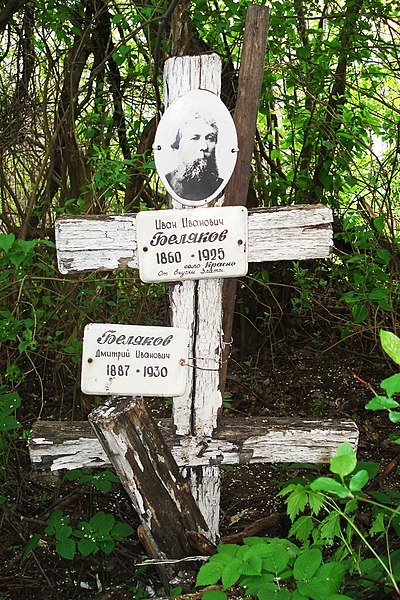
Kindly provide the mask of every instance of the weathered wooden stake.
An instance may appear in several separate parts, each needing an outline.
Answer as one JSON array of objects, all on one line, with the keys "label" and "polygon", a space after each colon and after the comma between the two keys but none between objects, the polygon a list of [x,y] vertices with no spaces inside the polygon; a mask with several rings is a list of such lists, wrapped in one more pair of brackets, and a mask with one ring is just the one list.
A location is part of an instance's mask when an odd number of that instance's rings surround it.
[{"label": "weathered wooden stake", "polygon": [[[224,199],[224,206],[246,205],[249,183],[249,177],[253,152],[260,95],[264,73],[265,51],[269,25],[269,11],[267,7],[251,5],[248,9],[246,19],[243,45],[239,75],[238,93],[234,116],[234,120],[238,136],[239,154],[234,172],[225,190]],[[221,394],[224,395],[227,371],[227,366],[231,342],[236,294],[237,280],[231,278],[224,281],[222,293],[224,344],[224,349],[220,375],[220,386]]]},{"label": "weathered wooden stake", "polygon": [[[190,332],[190,367],[186,393],[181,397],[173,398],[173,420],[178,435],[211,436],[218,423],[218,416],[222,408],[222,397],[219,390],[219,368],[222,351],[222,279],[217,279],[195,281],[184,281],[170,285],[171,315],[172,325],[187,328]],[[210,54],[193,57],[173,57],[166,62],[164,73],[164,102],[166,107],[180,96],[193,89],[203,89],[219,95],[221,84],[221,60],[216,54]],[[218,466],[186,468],[185,475],[190,482],[192,492],[210,528],[212,539],[217,540],[219,529],[220,471]],[[178,210],[181,206],[174,202],[172,206]]]},{"label": "weathered wooden stake", "polygon": [[89,420],[108,457],[129,495],[142,523],[142,538],[147,549],[153,558],[184,558],[188,556],[211,553],[212,545],[207,541],[208,527],[192,495],[188,484],[183,477],[155,422],[149,413],[142,398],[119,398],[116,407],[114,398],[103,406],[94,410],[89,416]]}]

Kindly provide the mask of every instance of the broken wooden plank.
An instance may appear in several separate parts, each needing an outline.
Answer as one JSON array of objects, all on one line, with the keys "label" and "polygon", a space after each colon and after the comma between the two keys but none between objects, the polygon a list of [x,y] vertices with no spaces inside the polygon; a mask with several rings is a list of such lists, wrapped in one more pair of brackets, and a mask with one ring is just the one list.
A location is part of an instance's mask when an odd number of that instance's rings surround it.
[{"label": "broken wooden plank", "polygon": [[[322,205],[303,205],[298,206],[258,209],[250,210],[248,219],[249,239],[248,257],[250,262],[258,262],[282,260],[294,260],[329,257],[333,246],[333,241],[331,223],[333,218],[331,209]],[[63,274],[95,270],[99,271],[129,268],[138,268],[136,230],[136,214],[115,216],[65,216],[58,219],[55,225],[58,262],[59,269]]]},{"label": "broken wooden plank", "polygon": [[[158,422],[160,430],[179,467],[196,466],[212,467],[224,464],[228,465],[289,462],[327,463],[334,454],[338,446],[345,441],[349,441],[356,452],[358,443],[359,432],[354,422],[350,420],[306,420],[272,417],[233,418],[223,417],[220,428],[213,438],[189,436],[176,436],[171,419],[164,419]],[[38,421],[33,426],[29,441],[29,450],[33,467],[53,470],[109,466],[110,463],[89,424],[85,422],[76,422]]]},{"label": "broken wooden plank", "polygon": [[[212,554],[215,546],[208,541],[209,532],[207,524],[191,493],[189,485],[182,475],[157,425],[148,410],[143,399],[138,397],[120,397],[118,403],[108,402],[90,413],[89,420],[97,437],[129,496],[141,522],[138,534],[150,556],[157,559],[182,558],[201,553]],[[165,588],[169,589],[169,583],[180,569],[179,565],[158,565],[159,572]],[[201,539],[201,545],[194,542]]]},{"label": "broken wooden plank", "polygon": [[161,558],[183,558],[195,552],[199,553],[199,548],[194,548],[188,534],[193,532],[205,536],[209,534],[207,525],[192,495],[188,484],[183,477],[157,425],[148,410],[142,398],[120,398],[117,406],[109,402],[91,412],[89,416],[89,421],[130,497],[142,523],[143,531],[147,541],[146,546],[151,549],[151,555]]}]

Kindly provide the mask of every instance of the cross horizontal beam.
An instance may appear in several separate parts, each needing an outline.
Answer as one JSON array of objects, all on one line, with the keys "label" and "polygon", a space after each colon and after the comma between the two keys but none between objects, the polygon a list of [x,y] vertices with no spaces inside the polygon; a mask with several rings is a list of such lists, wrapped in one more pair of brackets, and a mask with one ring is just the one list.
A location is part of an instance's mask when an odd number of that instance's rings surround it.
[{"label": "cross horizontal beam", "polygon": [[[223,417],[219,429],[213,437],[175,436],[173,422],[169,419],[164,419],[158,422],[160,430],[179,467],[198,466],[210,466],[244,464],[291,462],[324,463],[328,462],[342,442],[349,441],[356,452],[358,442],[359,432],[354,422],[350,420],[307,420],[271,417],[232,418]],[[39,421],[34,424],[30,435],[29,448],[32,465],[37,468],[54,470],[110,466],[110,462],[88,422]]]},{"label": "cross horizontal beam", "polygon": [[[248,262],[258,262],[284,260],[301,260],[311,258],[325,258],[330,255],[333,244],[331,223],[332,219],[332,210],[322,205],[304,205],[250,210],[248,220]],[[56,236],[59,271],[64,274],[84,271],[138,268],[136,229],[136,214],[109,216],[61,216],[56,223]]]}]

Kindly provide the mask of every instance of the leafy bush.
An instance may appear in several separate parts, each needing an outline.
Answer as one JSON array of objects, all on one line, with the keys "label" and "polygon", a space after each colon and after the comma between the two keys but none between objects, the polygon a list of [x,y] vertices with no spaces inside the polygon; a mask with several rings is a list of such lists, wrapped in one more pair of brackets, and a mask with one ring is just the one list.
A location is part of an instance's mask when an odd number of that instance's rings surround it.
[{"label": "leafy bush", "polygon": [[[316,547],[301,549],[288,540],[253,537],[244,539],[244,545],[228,544],[220,545],[216,554],[210,558],[208,562],[200,568],[195,585],[209,585],[221,581],[223,588],[226,589],[237,583],[245,592],[246,596],[254,596],[262,600],[277,598],[298,600],[310,597],[317,600],[334,600],[347,597],[337,595],[346,572],[346,566],[335,561],[324,562],[321,550]],[[204,600],[221,600],[229,598],[226,593],[210,590],[203,593]]]},{"label": "leafy bush", "polygon": [[[288,538],[295,538],[300,546],[289,539],[267,538],[246,538],[243,547],[235,544],[221,544],[214,555],[199,570],[196,585],[213,585],[220,581],[224,590],[236,584],[246,596],[254,596],[262,600],[281,598],[289,600],[336,600],[348,598],[363,598],[363,588],[400,595],[398,583],[400,576],[400,550],[393,550],[390,546],[389,530],[393,529],[396,535],[400,536],[400,492],[388,489],[383,493],[362,490],[377,473],[380,467],[375,463],[358,462],[351,445],[346,442],[339,447],[330,463],[331,476],[316,477],[311,483],[301,480],[287,484],[279,494],[286,497],[287,511],[292,523]],[[223,600],[227,598],[226,592],[207,590],[203,596],[204,600]],[[368,514],[370,521],[369,527],[365,530],[365,519]]]},{"label": "leafy bush", "polygon": [[[400,372],[381,381],[380,386],[386,393],[386,395],[377,395],[365,406],[369,410],[387,410],[390,421],[395,424],[400,423],[400,404],[393,396],[400,393]],[[400,365],[400,338],[391,332],[383,330],[380,330],[380,337],[383,349],[396,364]],[[400,434],[394,433],[392,440],[395,444],[400,444]]]},{"label": "leafy bush", "polygon": [[65,478],[70,481],[74,481],[79,484],[90,484],[93,488],[102,492],[103,493],[107,493],[111,491],[113,483],[121,483],[119,478],[113,471],[94,471],[93,469],[85,468],[75,469],[65,472]]},{"label": "leafy bush", "polygon": [[392,267],[392,253],[396,252],[395,246],[390,250],[381,246],[380,233],[385,225],[383,217],[378,217],[374,220],[375,226],[369,229],[362,221],[344,219],[344,233],[337,236],[350,246],[353,251],[349,254],[341,255],[341,277],[347,289],[340,298],[351,308],[352,317],[355,323],[372,322],[378,310],[388,313],[392,313],[398,309],[398,286],[397,277],[393,278]]},{"label": "leafy bush", "polygon": [[[105,554],[109,554],[114,550],[116,542],[122,541],[133,533],[133,529],[129,524],[116,520],[112,514],[99,511],[87,522],[83,521],[77,524],[76,530],[70,526],[70,517],[59,510],[54,510],[47,521],[47,527],[43,530],[47,537],[43,538],[49,543],[55,545],[56,552],[63,558],[70,560],[74,559],[77,551],[83,558],[101,551]],[[37,546],[42,538],[41,534],[34,534],[27,544],[23,557],[23,562]]]}]

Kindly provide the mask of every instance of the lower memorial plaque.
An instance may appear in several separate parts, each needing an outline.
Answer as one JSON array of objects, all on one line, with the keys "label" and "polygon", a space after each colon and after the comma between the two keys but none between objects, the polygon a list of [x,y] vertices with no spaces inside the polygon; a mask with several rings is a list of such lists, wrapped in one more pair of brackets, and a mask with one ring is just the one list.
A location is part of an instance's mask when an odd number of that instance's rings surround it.
[{"label": "lower memorial plaque", "polygon": [[81,386],[83,392],[87,394],[104,395],[172,396],[180,396],[184,394],[187,379],[189,331],[185,329],[168,327],[155,327],[115,324],[96,324],[87,325],[84,332]]}]

